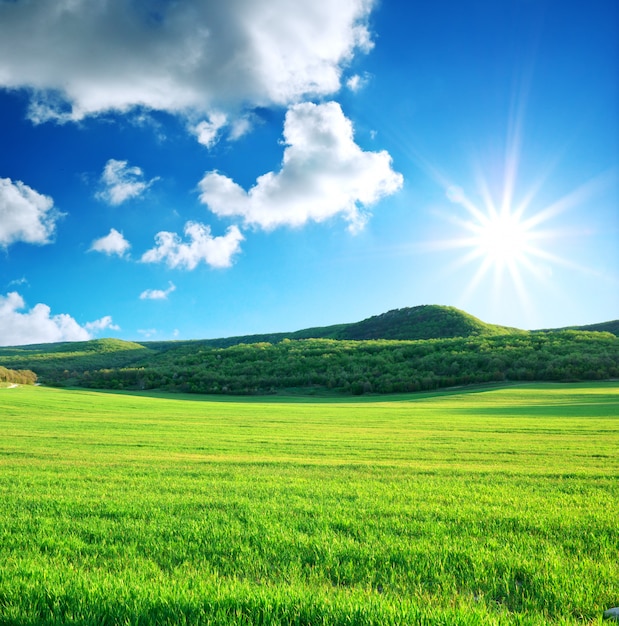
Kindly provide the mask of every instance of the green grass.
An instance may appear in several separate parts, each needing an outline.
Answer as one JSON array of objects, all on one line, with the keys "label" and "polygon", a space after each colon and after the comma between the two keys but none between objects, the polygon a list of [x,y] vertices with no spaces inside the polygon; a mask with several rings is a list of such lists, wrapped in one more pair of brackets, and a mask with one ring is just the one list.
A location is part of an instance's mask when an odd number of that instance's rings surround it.
[{"label": "green grass", "polygon": [[132,395],[34,388],[0,389],[0,624],[290,624],[563,625],[600,623],[603,610],[619,603],[619,383],[581,385],[532,385],[341,402],[333,399],[213,400],[202,397]]}]

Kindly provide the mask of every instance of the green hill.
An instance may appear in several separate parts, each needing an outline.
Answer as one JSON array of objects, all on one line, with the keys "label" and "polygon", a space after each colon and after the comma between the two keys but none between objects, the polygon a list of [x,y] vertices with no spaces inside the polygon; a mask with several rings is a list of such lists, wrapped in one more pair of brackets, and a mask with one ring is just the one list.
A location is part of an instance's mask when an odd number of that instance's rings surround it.
[{"label": "green hill", "polygon": [[479,336],[492,336],[524,332],[518,329],[488,324],[469,314],[454,307],[434,305],[423,305],[418,307],[397,309],[367,319],[357,323],[345,325],[336,334],[334,338],[356,340],[379,339],[406,340],[433,339]]},{"label": "green hill", "polygon": [[58,377],[59,373],[67,372],[67,379],[74,372],[81,373],[85,371],[123,367],[133,363],[153,352],[149,349],[138,343],[109,338],[78,342],[63,342],[47,344],[34,344],[23,346],[0,348],[0,364],[14,369],[31,369],[44,379],[49,376]]},{"label": "green hill", "polygon": [[454,307],[438,305],[423,305],[415,307],[397,309],[365,319],[360,322],[308,328],[292,332],[248,335],[187,342],[146,342],[142,345],[159,350],[166,350],[182,345],[206,346],[222,348],[240,344],[251,344],[265,342],[276,343],[286,339],[296,340],[303,339],[368,340],[377,339],[402,340],[436,339],[478,336],[491,336],[526,332],[519,329],[488,324],[469,314]]},{"label": "green hill", "polygon": [[4,348],[0,348],[1,354],[13,354],[17,355],[21,354],[56,353],[82,353],[87,352],[96,353],[113,352],[129,350],[143,350],[144,346],[138,343],[112,338],[104,338],[85,341],[67,342],[63,342],[39,344],[33,344]]},{"label": "green hill", "polygon": [[488,324],[454,307],[429,305],[395,310],[354,323],[305,329],[294,332],[205,340],[136,343],[112,339],[0,348],[0,366],[16,370],[32,370],[43,384],[108,389],[156,389],[200,393],[260,394],[295,390],[328,390],[339,393],[384,393],[433,389],[449,386],[493,381],[542,380],[565,381],[619,378],[619,339],[611,332],[599,332],[603,328],[611,331],[613,322],[593,326],[598,332],[579,330],[526,331]]},{"label": "green hill", "polygon": [[581,326],[573,326],[557,329],[547,329],[541,332],[553,332],[567,330],[578,330],[596,332],[608,332],[614,334],[615,336],[619,336],[619,320],[613,320],[613,321]]}]

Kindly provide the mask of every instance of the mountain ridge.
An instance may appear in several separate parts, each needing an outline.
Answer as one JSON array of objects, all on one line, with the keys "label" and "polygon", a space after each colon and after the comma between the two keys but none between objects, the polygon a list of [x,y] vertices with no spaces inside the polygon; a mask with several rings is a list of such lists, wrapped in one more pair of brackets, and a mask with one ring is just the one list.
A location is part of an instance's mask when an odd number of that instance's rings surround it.
[{"label": "mountain ridge", "polygon": [[272,343],[288,339],[293,340],[304,339],[365,340],[379,339],[394,340],[408,340],[437,339],[486,335],[493,335],[530,332],[516,328],[489,324],[455,307],[443,305],[419,305],[419,306],[394,309],[357,322],[337,324],[321,327],[312,327],[290,332],[267,333],[208,339],[169,341],[159,342],[155,341],[137,342],[142,345],[156,349],[165,348],[164,344],[177,345],[190,342],[205,346],[222,348],[235,345],[267,342]]},{"label": "mountain ridge", "polygon": [[487,323],[472,315],[455,307],[446,305],[420,305],[390,310],[356,322],[306,328],[289,332],[262,333],[207,339],[132,341],[113,338],[104,338],[75,342],[56,342],[0,347],[0,355],[9,356],[38,351],[51,353],[76,352],[78,348],[85,352],[101,353],[123,350],[131,351],[143,348],[159,351],[188,345],[223,348],[241,344],[276,343],[284,340],[317,339],[349,340],[362,341],[375,339],[392,340],[417,340],[480,336],[495,336],[505,334],[519,334],[573,330],[577,331],[608,332],[619,337],[619,320],[615,320],[587,325],[534,330],[527,330]]},{"label": "mountain ridge", "polygon": [[317,389],[346,394],[410,392],[460,385],[507,381],[553,381],[604,380],[619,378],[619,338],[605,329],[614,327],[611,322],[594,326],[605,331],[578,330],[529,331],[488,324],[454,307],[425,305],[418,307],[396,309],[355,323],[303,329],[295,332],[204,340],[149,342],[127,342],[117,339],[98,339],[85,342],[44,344],[0,349],[0,365],[15,370],[31,370],[45,385],[107,389],[180,391],[194,393],[243,395],[285,393],[299,389],[311,394]]}]

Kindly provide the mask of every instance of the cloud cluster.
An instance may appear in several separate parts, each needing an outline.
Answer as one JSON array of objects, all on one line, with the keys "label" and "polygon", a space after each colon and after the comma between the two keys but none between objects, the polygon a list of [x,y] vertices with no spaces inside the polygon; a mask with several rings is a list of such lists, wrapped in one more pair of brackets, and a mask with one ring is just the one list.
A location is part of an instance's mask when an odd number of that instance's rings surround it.
[{"label": "cloud cluster", "polygon": [[4,346],[67,341],[81,341],[91,339],[93,334],[107,328],[114,330],[119,330],[118,326],[114,325],[109,315],[99,320],[89,323],[82,327],[70,316],[66,314],[52,315],[50,307],[40,303],[27,311],[23,298],[16,292],[10,292],[5,296],[0,296],[0,345]]},{"label": "cloud cluster", "polygon": [[352,123],[344,115],[339,104],[334,101],[322,104],[304,103],[291,106],[286,115],[284,129],[285,148],[281,170],[261,175],[248,192],[228,177],[216,171],[207,172],[199,184],[201,201],[216,215],[224,217],[240,217],[246,225],[254,225],[268,230],[283,225],[300,226],[310,221],[321,222],[338,214],[348,221],[353,230],[362,227],[367,217],[365,209],[383,197],[394,193],[402,186],[403,176],[392,169],[390,156],[386,151],[376,152],[363,151],[354,141]]},{"label": "cloud cluster", "polygon": [[121,233],[112,227],[108,235],[107,235],[93,241],[89,251],[95,251],[103,253],[109,256],[116,255],[120,257],[124,256],[131,246]]},{"label": "cloud cluster", "polygon": [[140,197],[158,178],[154,178],[148,181],[144,179],[144,175],[142,169],[136,166],[129,166],[127,161],[113,159],[109,159],[104,168],[101,178],[103,189],[95,195],[111,205],[117,206],[128,200]]},{"label": "cloud cluster", "polygon": [[[184,243],[177,233],[162,231],[155,236],[156,246],[142,255],[141,261],[147,263],[165,262],[171,268],[195,269],[200,262],[216,268],[229,267],[235,254],[240,253],[240,243],[245,239],[237,226],[230,226],[223,236],[213,236],[209,226],[195,222],[187,222],[185,226],[185,234],[188,241]],[[116,255],[122,258],[131,246],[120,232],[112,228],[109,234],[94,241],[88,251],[97,251],[111,256]],[[140,294],[140,299],[164,299],[177,288],[171,282],[168,290],[146,290]]]},{"label": "cloud cluster", "polygon": [[18,0],[0,3],[0,87],[29,89],[31,94],[30,117],[34,122],[78,120],[110,110],[125,112],[136,106],[175,113],[240,109],[247,103],[258,106],[285,105],[307,97],[319,97],[336,92],[340,87],[343,69],[357,51],[368,51],[372,46],[367,21],[375,0],[314,0],[305,3],[294,0],[227,0],[223,2],[205,2],[201,0],[134,2],[123,0]]},{"label": "cloud cluster", "polygon": [[228,228],[224,236],[213,237],[209,226],[195,222],[187,222],[184,233],[189,242],[183,242],[181,238],[175,233],[164,231],[158,233],[155,238],[156,246],[142,255],[141,260],[148,263],[165,262],[172,268],[185,268],[193,271],[201,261],[211,266],[219,268],[228,267],[232,264],[232,257],[240,251],[240,243],[244,238],[237,226],[232,226]]},{"label": "cloud cluster", "polygon": [[[392,159],[386,151],[374,152],[363,150],[354,140],[353,125],[336,102],[302,103],[290,106],[285,117],[283,135],[285,147],[280,171],[266,173],[258,178],[255,185],[247,191],[231,179],[215,170],[207,172],[199,183],[200,199],[216,216],[241,220],[245,227],[258,227],[269,230],[282,226],[302,226],[311,221],[322,222],[335,216],[343,217],[353,232],[362,228],[367,220],[370,206],[401,188],[404,177],[392,169]],[[201,262],[216,268],[230,267],[244,237],[238,225],[230,226],[224,236],[213,237],[209,226],[193,221],[185,225],[185,242],[177,233],[162,231],[155,236],[156,246],[142,255],[141,261],[149,263],[162,262],[173,268],[195,269]],[[102,194],[109,203],[116,204],[140,195],[157,179],[144,180],[141,168],[128,165],[127,161],[109,159],[101,179],[107,186]],[[89,250],[125,258],[131,245],[119,231],[112,228],[109,234],[93,241]],[[225,123],[226,117],[213,116],[194,127],[200,142],[209,147],[216,141],[219,130]],[[165,298],[169,292],[148,289],[140,296],[144,299]]]},{"label": "cloud cluster", "polygon": [[54,232],[57,219],[63,215],[54,208],[53,200],[49,197],[39,193],[20,181],[13,182],[10,178],[0,178],[0,246],[5,247],[19,241],[35,244],[45,244],[49,243]]}]

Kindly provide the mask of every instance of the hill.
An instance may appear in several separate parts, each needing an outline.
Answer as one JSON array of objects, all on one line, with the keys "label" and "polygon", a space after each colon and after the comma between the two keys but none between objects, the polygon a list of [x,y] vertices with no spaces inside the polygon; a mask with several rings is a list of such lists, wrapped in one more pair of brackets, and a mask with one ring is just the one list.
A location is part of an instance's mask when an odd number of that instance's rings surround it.
[{"label": "hill", "polygon": [[619,320],[615,320],[606,322],[589,325],[579,326],[573,326],[556,329],[546,329],[541,332],[551,332],[567,330],[578,330],[596,332],[608,332],[614,334],[615,336],[619,336]]},{"label": "hill", "polygon": [[411,308],[396,309],[367,319],[357,323],[344,325],[338,330],[333,338],[339,339],[358,340],[380,339],[403,340],[438,339],[458,337],[485,336],[492,336],[523,332],[518,329],[499,326],[488,324],[469,314],[454,307],[434,305],[424,305]]},{"label": "hill", "polygon": [[37,344],[32,344],[20,346],[0,348],[2,355],[19,355],[61,353],[104,353],[133,350],[143,350],[144,346],[138,343],[112,338],[104,338],[86,341],[64,342]]},{"label": "hill", "polygon": [[23,346],[0,348],[0,364],[14,369],[31,369],[41,378],[42,382],[70,378],[73,372],[82,372],[104,369],[125,367],[152,354],[151,350],[141,344],[117,339],[108,338],[79,342],[62,342],[47,344],[34,344]]},{"label": "hill", "polygon": [[113,339],[0,348],[0,367],[32,370],[43,384],[110,389],[156,389],[200,393],[260,394],[294,390],[315,391],[320,389],[349,394],[402,392],[493,381],[546,380],[558,381],[597,380],[619,377],[619,339],[613,333],[576,330],[527,331],[488,324],[454,307],[422,306],[391,311],[356,323],[306,329],[294,332],[207,340],[135,343]]},{"label": "hill", "polygon": [[242,344],[250,344],[266,342],[277,343],[285,339],[295,340],[306,339],[365,340],[380,339],[401,340],[437,339],[458,337],[487,336],[526,332],[519,329],[488,324],[469,314],[454,307],[438,305],[421,305],[421,306],[397,309],[353,323],[340,324],[323,327],[313,327],[291,332],[259,334],[193,341],[165,342],[143,342],[143,345],[156,350],[166,350],[181,346],[206,346],[222,348]]}]

